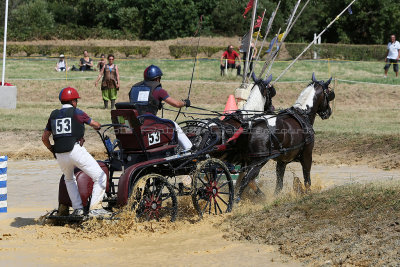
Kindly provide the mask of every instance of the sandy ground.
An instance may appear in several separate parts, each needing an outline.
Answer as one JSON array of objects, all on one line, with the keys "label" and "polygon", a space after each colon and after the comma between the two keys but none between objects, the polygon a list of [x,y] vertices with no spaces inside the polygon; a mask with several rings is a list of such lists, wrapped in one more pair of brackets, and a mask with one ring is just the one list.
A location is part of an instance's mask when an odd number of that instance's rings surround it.
[{"label": "sandy ground", "polygon": [[222,220],[224,216],[212,218],[207,218],[202,221],[188,221],[182,219],[176,223],[162,222],[158,225],[140,225],[130,233],[118,236],[111,233],[107,238],[68,227],[42,226],[37,223],[37,218],[57,206],[58,178],[61,174],[55,161],[10,161],[8,167],[8,205],[9,209],[7,214],[0,214],[0,263],[4,266],[80,266],[84,264],[91,266],[98,266],[130,264],[155,266],[155,265],[194,266],[216,265],[221,266],[259,266],[267,264],[271,266],[300,266],[300,264],[278,253],[276,247],[267,245],[251,244],[235,241],[228,241],[223,238],[224,233],[213,224]]},{"label": "sandy ground", "polygon": [[[48,211],[57,206],[58,178],[61,174],[55,161],[10,161],[8,168],[8,214],[0,214],[0,263],[4,266],[76,266],[85,264],[91,266],[103,266],[113,264],[157,265],[192,266],[214,265],[221,266],[301,266],[299,262],[280,254],[275,246],[237,241],[227,241],[223,227],[219,226],[227,216],[209,217],[200,221],[183,216],[175,223],[164,222],[139,224],[127,234],[112,234],[100,235],[98,231],[93,232],[69,227],[43,226],[38,224],[37,219]],[[332,166],[314,165],[312,172],[314,187],[322,189],[344,184],[382,180],[400,180],[400,171],[384,171],[363,166]],[[273,163],[268,163],[259,178],[259,182],[265,190],[270,200],[274,186]],[[301,177],[299,164],[288,165],[285,181],[285,191],[290,190],[295,175]],[[237,207],[242,210],[247,208],[245,203]]]}]

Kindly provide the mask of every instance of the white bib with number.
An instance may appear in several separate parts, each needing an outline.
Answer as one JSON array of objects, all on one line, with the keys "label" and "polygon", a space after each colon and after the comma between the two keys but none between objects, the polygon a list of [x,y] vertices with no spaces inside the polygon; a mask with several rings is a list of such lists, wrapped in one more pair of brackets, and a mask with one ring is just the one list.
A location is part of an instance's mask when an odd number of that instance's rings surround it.
[{"label": "white bib with number", "polygon": [[160,136],[160,132],[152,132],[154,133],[149,133],[148,136],[149,146],[160,143],[161,140]]},{"label": "white bib with number", "polygon": [[55,129],[55,133],[56,135],[63,134],[71,134],[72,132],[72,123],[71,118],[64,118],[60,119],[56,119]]}]

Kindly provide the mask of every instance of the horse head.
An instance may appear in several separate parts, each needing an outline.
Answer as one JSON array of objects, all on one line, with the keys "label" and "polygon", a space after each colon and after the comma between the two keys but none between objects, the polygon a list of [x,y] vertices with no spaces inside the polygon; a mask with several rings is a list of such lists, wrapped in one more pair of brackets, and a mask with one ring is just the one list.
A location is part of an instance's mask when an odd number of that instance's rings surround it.
[{"label": "horse head", "polygon": [[[272,75],[269,76],[266,80],[258,79],[253,71],[252,76],[252,78],[254,82],[254,87],[253,85],[252,91],[258,89],[260,94],[263,98],[263,106],[257,107],[256,111],[257,110],[263,111],[267,111],[271,109],[272,103],[272,99],[276,94],[275,88],[272,86],[270,84],[272,80]],[[256,94],[251,94],[249,97],[248,101],[252,101],[251,97],[252,98],[254,98]]]},{"label": "horse head", "polygon": [[312,80],[314,85],[315,93],[314,102],[314,106],[317,108],[316,113],[324,120],[329,118],[332,113],[331,107],[330,107],[329,103],[334,100],[335,96],[334,90],[329,90],[329,86],[332,80],[332,76],[328,81],[324,82],[323,80],[319,81],[315,78],[315,74],[313,72],[312,76]]}]

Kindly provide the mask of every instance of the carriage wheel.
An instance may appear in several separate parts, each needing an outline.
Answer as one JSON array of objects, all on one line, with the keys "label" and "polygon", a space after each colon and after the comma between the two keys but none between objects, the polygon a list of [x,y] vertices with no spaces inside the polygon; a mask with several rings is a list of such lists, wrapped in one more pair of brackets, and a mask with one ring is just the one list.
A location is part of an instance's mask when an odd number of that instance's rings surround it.
[{"label": "carriage wheel", "polygon": [[222,161],[215,159],[208,159],[199,163],[193,176],[192,187],[192,199],[194,206],[200,217],[205,213],[212,214],[220,214],[231,211],[232,209],[234,194],[234,189],[232,180],[229,172],[226,166]]},{"label": "carriage wheel", "polygon": [[177,200],[175,192],[172,186],[163,176],[156,174],[150,174],[142,177],[136,181],[131,190],[130,197],[127,204],[136,212],[136,216],[140,219],[152,220],[153,219],[158,220],[164,217],[169,217],[171,221],[175,221],[177,213]]}]

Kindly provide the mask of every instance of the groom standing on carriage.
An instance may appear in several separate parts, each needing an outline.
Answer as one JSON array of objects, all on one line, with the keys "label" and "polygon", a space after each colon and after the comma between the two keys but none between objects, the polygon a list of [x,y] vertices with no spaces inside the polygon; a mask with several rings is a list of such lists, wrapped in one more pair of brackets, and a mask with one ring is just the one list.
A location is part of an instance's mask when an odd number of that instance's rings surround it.
[{"label": "groom standing on carriage", "polygon": [[[174,107],[178,108],[190,106],[190,99],[181,100],[177,100],[169,96],[168,92],[162,88],[160,81],[163,74],[160,68],[154,65],[151,65],[144,70],[144,80],[133,85],[129,93],[129,98],[131,103],[135,104],[136,108],[140,115],[149,114],[157,115],[158,110],[162,108],[162,100]],[[173,122],[175,126],[178,137],[178,142],[184,153],[190,151],[192,147],[192,143],[185,134],[177,123]]]}]

